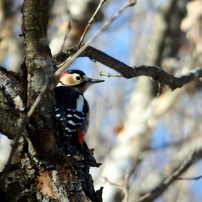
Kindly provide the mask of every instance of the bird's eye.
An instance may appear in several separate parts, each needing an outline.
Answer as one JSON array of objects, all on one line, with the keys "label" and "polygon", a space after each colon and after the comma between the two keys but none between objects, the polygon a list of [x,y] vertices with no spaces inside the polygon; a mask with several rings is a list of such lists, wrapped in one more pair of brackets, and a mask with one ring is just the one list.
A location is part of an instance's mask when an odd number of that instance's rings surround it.
[{"label": "bird's eye", "polygon": [[75,76],[75,79],[79,81],[80,79],[81,81],[81,77],[79,76]]}]

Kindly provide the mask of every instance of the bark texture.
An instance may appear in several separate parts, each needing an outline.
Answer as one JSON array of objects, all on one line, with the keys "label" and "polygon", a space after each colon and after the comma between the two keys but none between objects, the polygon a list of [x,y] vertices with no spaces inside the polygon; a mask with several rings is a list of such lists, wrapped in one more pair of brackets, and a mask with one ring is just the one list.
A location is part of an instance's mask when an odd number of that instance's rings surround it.
[{"label": "bark texture", "polygon": [[[7,71],[3,68],[0,69],[1,89],[2,90],[0,96],[2,105],[0,111],[4,116],[0,118],[1,125],[0,130],[6,136],[14,140],[17,138],[21,140],[17,145],[17,153],[20,158],[14,166],[7,165],[5,169],[1,174],[1,195],[8,201],[98,201],[102,201],[101,194],[102,190],[95,192],[92,178],[89,172],[91,166],[99,166],[94,159],[92,151],[86,146],[83,153],[78,150],[74,156],[67,156],[63,153],[64,149],[59,146],[57,137],[63,135],[54,119],[54,83],[50,81],[54,72],[54,66],[52,62],[52,58],[47,39],[47,30],[49,7],[49,0],[25,0],[22,11],[23,19],[22,36],[24,37],[25,49],[25,59],[22,65],[21,74],[15,74]],[[32,110],[32,107],[35,103],[36,99],[41,99],[36,109]],[[38,97],[46,85],[47,90],[44,96]]]}]

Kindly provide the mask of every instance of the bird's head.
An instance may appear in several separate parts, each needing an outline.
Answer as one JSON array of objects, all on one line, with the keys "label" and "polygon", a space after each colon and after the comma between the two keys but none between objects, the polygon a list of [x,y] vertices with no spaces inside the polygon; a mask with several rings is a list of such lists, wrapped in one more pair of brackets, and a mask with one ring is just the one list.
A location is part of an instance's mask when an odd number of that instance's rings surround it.
[{"label": "bird's head", "polygon": [[79,70],[68,70],[60,76],[59,81],[57,85],[58,86],[69,86],[75,88],[81,92],[84,93],[90,85],[97,83],[104,82],[104,80],[88,78],[85,73]]}]

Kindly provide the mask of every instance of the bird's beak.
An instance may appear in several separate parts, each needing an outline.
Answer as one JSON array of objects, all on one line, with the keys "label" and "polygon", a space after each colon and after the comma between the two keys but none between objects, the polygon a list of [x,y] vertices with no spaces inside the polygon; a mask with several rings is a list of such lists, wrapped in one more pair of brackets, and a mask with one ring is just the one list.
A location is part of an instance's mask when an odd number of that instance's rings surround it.
[{"label": "bird's beak", "polygon": [[96,79],[88,78],[88,83],[98,83],[106,81],[104,80]]}]

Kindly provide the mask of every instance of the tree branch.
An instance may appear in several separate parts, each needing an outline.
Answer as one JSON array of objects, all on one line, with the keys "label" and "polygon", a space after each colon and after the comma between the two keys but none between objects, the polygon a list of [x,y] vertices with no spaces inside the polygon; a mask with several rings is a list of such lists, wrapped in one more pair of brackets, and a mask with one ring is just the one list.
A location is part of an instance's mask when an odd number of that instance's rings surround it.
[{"label": "tree branch", "polygon": [[105,2],[107,0],[100,0],[100,4],[99,2],[98,6],[92,16],[88,22],[88,23],[80,39],[78,46],[79,47],[82,45],[84,38],[86,35],[88,31],[91,26],[93,21],[94,21],[95,17],[98,13],[101,7]]},{"label": "tree branch", "polygon": [[171,184],[177,180],[178,180],[178,177],[190,167],[195,162],[200,159],[201,159],[202,152],[201,150],[197,150],[199,151],[193,152],[184,160],[184,161],[176,170],[176,171],[167,178],[155,188],[150,192],[144,195],[137,200],[137,201],[142,202],[149,202],[154,200],[162,194],[170,185]]},{"label": "tree branch", "polygon": [[197,79],[202,76],[202,68],[199,68],[179,77],[176,77],[169,74],[163,70],[158,67],[154,66],[150,66],[144,65],[131,67],[121,62],[102,52],[94,48],[89,46],[89,47],[85,49],[83,53],[79,56],[88,57],[93,60],[97,61],[115,70],[120,73],[123,77],[127,78],[131,78],[139,76],[148,76],[152,78],[157,82],[163,83],[167,85],[173,90],[177,88],[179,88],[188,83],[192,81]]},{"label": "tree branch", "polygon": [[[101,51],[90,46],[89,46],[78,56],[81,57],[89,57],[91,60],[99,62],[105,65],[118,72],[124,77],[128,79],[140,76],[147,76],[153,78],[154,81],[168,85],[172,90],[179,88],[186,84],[199,78],[202,77],[202,68],[197,68],[188,73],[178,77],[169,74],[163,70],[156,66],[154,66],[144,65],[131,67],[108,55]],[[77,52],[77,48],[72,48],[72,49],[65,51],[62,52],[55,56],[55,61],[57,65],[59,65],[65,61],[73,52]],[[115,76],[119,76],[121,75],[117,75]]]}]

